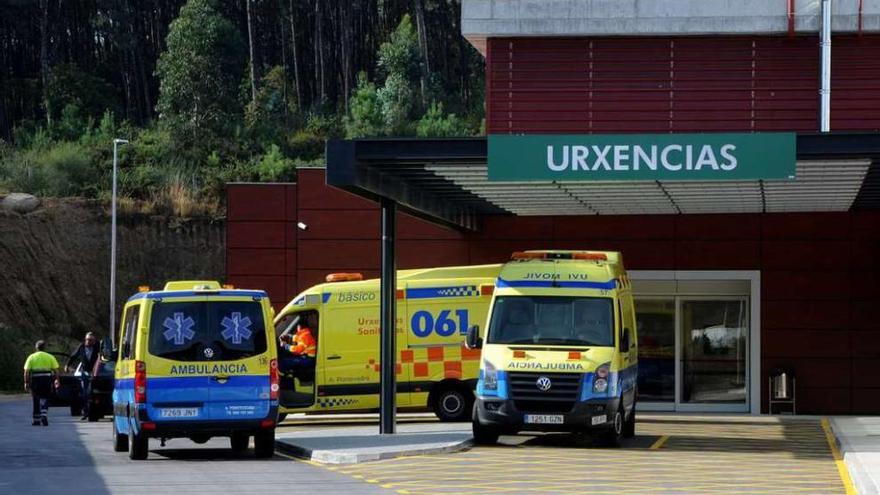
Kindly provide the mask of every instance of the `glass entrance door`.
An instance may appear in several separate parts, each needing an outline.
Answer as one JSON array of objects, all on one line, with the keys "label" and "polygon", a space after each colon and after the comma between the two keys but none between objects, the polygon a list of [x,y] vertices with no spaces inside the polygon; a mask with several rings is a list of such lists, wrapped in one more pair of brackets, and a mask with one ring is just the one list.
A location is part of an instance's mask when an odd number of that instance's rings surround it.
[{"label": "glass entrance door", "polygon": [[[748,393],[748,311],[746,298],[714,298],[710,299],[680,299],[680,341],[681,345],[680,404],[698,404],[728,406],[731,410],[747,409]],[[728,409],[728,407],[715,407],[711,409]]]},{"label": "glass entrance door", "polygon": [[635,299],[639,349],[638,399],[641,410],[728,412],[749,412],[749,312],[748,297],[737,296],[690,297],[686,296],[648,296]]}]

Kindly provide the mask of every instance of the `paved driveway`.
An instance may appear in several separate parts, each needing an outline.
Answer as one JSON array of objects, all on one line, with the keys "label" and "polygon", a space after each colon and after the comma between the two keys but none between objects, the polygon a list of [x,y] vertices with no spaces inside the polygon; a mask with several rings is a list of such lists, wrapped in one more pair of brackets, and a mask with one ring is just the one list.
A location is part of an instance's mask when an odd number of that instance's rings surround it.
[{"label": "paved driveway", "polygon": [[606,493],[618,495],[629,493],[722,493],[789,494],[800,493],[847,493],[819,419],[735,416],[641,416],[637,428],[637,436],[620,449],[596,447],[589,441],[558,435],[531,437],[502,437],[502,444],[495,447],[477,447],[466,452],[399,459],[326,469],[405,494],[468,493]]}]

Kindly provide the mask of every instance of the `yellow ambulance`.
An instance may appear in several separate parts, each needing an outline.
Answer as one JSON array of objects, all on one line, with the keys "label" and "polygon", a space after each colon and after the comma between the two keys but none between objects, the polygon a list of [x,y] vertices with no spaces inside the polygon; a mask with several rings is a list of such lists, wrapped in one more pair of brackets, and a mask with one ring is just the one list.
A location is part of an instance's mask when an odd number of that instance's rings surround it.
[{"label": "yellow ambulance", "polygon": [[[485,321],[495,281],[503,265],[488,265],[405,270],[398,271],[396,345],[397,406],[402,410],[433,410],[442,421],[465,421],[470,419],[479,367],[480,351],[467,349],[463,342],[469,328]],[[299,324],[309,327],[317,343],[317,351],[312,370],[281,371],[280,410],[282,414],[298,412],[344,412],[377,410],[379,406],[380,374],[379,348],[379,279],[364,280],[360,274],[336,273],[327,276],[327,282],[310,288],[299,294],[275,318],[276,337],[291,331]],[[283,359],[284,350],[279,348],[279,358]]]},{"label": "yellow ambulance", "polygon": [[635,427],[637,368],[637,339],[632,290],[619,253],[583,251],[528,251],[513,254],[511,261],[504,265],[497,279],[486,330],[481,338],[478,328],[469,329],[467,347],[483,352],[472,420],[475,442],[482,444],[495,443],[501,434],[512,434],[523,431],[599,432],[609,445],[619,445],[622,438],[633,435]]}]

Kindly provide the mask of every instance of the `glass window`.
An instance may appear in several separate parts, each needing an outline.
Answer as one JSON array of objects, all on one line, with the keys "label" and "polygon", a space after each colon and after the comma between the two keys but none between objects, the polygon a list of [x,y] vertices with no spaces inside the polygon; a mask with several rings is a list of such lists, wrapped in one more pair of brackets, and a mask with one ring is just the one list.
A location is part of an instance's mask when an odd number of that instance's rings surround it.
[{"label": "glass window", "polygon": [[168,359],[183,361],[199,361],[236,360],[260,354],[267,350],[267,345],[262,306],[257,302],[243,302],[221,301],[214,302],[195,301],[191,302],[157,302],[153,305],[150,326],[149,349],[150,354]]},{"label": "glass window", "polygon": [[636,299],[635,303],[638,346],[638,388],[639,400],[663,402],[673,402],[675,398],[675,299]]},{"label": "glass window", "polygon": [[123,332],[122,341],[123,345],[121,351],[122,355],[122,359],[130,359],[135,355],[137,327],[140,305],[130,307],[127,311],[126,310],[122,331]]},{"label": "glass window", "polygon": [[574,345],[581,346],[612,346],[614,322],[612,298],[544,296],[501,296],[495,300],[488,336],[488,343],[513,344]]}]

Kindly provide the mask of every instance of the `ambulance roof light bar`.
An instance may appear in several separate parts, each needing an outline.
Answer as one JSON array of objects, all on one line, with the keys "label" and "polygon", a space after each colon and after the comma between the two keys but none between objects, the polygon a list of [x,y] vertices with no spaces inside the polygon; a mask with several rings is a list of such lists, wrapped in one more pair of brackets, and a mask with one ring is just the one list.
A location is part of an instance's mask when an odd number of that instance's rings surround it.
[{"label": "ambulance roof light bar", "polygon": [[325,280],[329,283],[335,282],[356,281],[362,281],[364,276],[360,273],[331,273],[326,276]]},{"label": "ambulance roof light bar", "polygon": [[522,252],[514,252],[510,259],[520,261],[536,259],[543,260],[581,260],[608,261],[606,253],[585,251],[567,252],[541,251],[526,251]]}]

